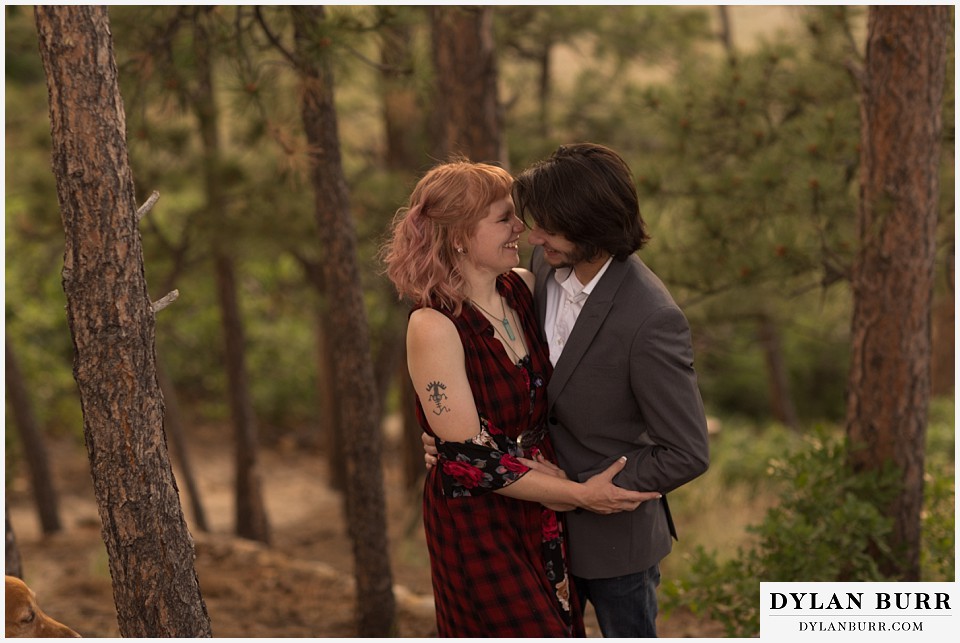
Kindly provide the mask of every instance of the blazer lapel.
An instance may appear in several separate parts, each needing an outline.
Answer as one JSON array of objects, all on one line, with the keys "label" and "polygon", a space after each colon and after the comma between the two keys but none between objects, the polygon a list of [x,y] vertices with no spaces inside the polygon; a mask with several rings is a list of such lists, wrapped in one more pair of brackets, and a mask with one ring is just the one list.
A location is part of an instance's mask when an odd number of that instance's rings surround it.
[{"label": "blazer lapel", "polygon": [[[548,385],[548,399],[551,405],[556,400],[585,353],[591,344],[613,305],[615,295],[628,269],[627,261],[613,260],[587,299],[570,335],[556,364]],[[539,288],[539,278],[537,282]]]}]

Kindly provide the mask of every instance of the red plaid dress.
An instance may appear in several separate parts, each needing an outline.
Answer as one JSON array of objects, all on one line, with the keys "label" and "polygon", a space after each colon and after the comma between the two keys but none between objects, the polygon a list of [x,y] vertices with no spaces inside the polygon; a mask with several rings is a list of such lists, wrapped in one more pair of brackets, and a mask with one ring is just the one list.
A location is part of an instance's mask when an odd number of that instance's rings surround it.
[{"label": "red plaid dress", "polygon": [[[512,271],[498,278],[497,289],[517,312],[530,355],[517,365],[495,336],[492,324],[477,310],[466,304],[459,318],[441,309],[456,325],[464,347],[467,373],[483,427],[475,439],[454,443],[438,440],[439,462],[427,475],[424,493],[424,524],[430,557],[439,637],[552,637],[585,636],[580,608],[574,597],[567,572],[561,521],[556,513],[537,503],[513,499],[493,492],[522,476],[529,470],[515,459],[520,455],[529,457],[538,449],[552,461],[556,461],[544,427],[546,385],[551,369],[547,347],[540,341],[531,293],[521,278]],[[419,401],[416,409],[421,428],[434,436]],[[523,433],[522,451],[516,442]]]}]

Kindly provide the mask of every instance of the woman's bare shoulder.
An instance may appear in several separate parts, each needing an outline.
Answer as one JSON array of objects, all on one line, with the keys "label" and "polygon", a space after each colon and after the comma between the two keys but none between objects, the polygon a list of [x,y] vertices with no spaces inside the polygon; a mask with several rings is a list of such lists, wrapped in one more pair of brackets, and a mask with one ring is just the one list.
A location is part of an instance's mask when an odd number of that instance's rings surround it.
[{"label": "woman's bare shoulder", "polygon": [[441,312],[431,308],[421,308],[412,312],[409,317],[407,330],[408,338],[422,340],[431,339],[438,340],[458,338],[458,334],[454,322]]},{"label": "woman's bare shoulder", "polygon": [[511,269],[521,277],[531,292],[533,292],[534,288],[535,280],[535,275],[530,270],[523,268],[518,267]]}]

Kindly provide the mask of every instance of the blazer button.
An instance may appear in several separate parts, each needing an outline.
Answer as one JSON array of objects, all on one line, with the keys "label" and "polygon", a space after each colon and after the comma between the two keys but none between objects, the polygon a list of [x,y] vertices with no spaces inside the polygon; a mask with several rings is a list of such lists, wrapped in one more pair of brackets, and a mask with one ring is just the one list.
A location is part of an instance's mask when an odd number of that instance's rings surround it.
[{"label": "blazer button", "polygon": [[558,423],[558,421],[556,417],[552,416],[550,416],[548,420],[549,424],[553,425],[557,425]]}]

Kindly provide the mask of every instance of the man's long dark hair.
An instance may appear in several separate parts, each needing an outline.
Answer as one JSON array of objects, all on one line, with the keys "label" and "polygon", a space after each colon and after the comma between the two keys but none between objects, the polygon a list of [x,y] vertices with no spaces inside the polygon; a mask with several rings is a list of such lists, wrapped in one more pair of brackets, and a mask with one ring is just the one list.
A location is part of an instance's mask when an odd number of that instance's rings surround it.
[{"label": "man's long dark hair", "polygon": [[529,225],[528,216],[545,232],[562,235],[577,245],[585,258],[594,259],[604,250],[618,260],[623,260],[641,248],[650,239],[640,212],[638,196],[629,167],[617,153],[603,145],[584,143],[560,146],[550,157],[531,166],[516,177],[513,186],[513,198],[520,218]]}]

